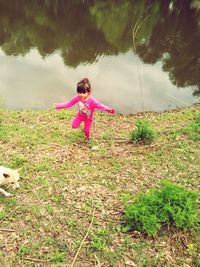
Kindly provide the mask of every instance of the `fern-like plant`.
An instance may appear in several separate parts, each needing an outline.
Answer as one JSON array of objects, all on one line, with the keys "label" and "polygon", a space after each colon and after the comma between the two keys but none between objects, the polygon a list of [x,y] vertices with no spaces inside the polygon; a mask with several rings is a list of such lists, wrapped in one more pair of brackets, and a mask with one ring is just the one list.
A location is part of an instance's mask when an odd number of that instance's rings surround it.
[{"label": "fern-like plant", "polygon": [[136,128],[131,134],[131,141],[135,143],[142,142],[148,144],[154,141],[154,140],[156,136],[155,130],[151,127],[148,121],[144,119],[138,119],[136,122]]},{"label": "fern-like plant", "polygon": [[175,185],[167,181],[164,181],[160,189],[153,189],[146,193],[141,193],[139,195],[134,203],[127,205],[125,212],[125,219],[127,223],[127,228],[136,230],[145,233],[150,236],[155,236],[160,228],[162,224],[174,225],[178,228],[189,228],[193,227],[197,223],[199,223],[199,214],[197,210],[197,203],[198,193],[193,191],[186,191],[183,187]]}]

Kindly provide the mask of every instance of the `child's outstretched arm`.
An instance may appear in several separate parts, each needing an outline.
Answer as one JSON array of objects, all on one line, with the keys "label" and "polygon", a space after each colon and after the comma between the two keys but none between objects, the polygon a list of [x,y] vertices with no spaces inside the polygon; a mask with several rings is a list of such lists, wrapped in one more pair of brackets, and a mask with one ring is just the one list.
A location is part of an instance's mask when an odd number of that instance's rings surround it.
[{"label": "child's outstretched arm", "polygon": [[105,111],[112,114],[115,114],[116,111],[113,109],[112,109],[105,105],[95,100],[95,108],[99,109],[100,110]]},{"label": "child's outstretched arm", "polygon": [[62,103],[56,103],[52,106],[56,109],[63,109],[71,107],[77,103],[78,101],[78,96],[74,96],[76,97],[73,97],[70,101]]}]

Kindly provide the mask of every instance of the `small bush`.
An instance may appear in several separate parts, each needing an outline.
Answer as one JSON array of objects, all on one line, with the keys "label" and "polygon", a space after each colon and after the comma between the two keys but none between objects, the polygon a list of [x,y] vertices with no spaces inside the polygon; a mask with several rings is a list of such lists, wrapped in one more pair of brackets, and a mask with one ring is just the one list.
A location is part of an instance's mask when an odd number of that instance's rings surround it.
[{"label": "small bush", "polygon": [[145,233],[150,236],[155,236],[160,228],[162,224],[174,225],[178,228],[189,228],[194,226],[199,220],[197,210],[197,202],[198,194],[193,191],[186,191],[183,187],[177,186],[169,182],[165,181],[162,185],[161,190],[153,189],[146,193],[141,193],[138,197],[134,203],[128,205],[125,210],[125,219],[127,222],[127,228],[136,230]]},{"label": "small bush", "polygon": [[148,121],[144,119],[140,119],[136,121],[136,127],[137,127],[131,134],[131,141],[135,143],[142,142],[148,144],[154,141],[154,140],[156,136],[155,130],[151,127]]}]

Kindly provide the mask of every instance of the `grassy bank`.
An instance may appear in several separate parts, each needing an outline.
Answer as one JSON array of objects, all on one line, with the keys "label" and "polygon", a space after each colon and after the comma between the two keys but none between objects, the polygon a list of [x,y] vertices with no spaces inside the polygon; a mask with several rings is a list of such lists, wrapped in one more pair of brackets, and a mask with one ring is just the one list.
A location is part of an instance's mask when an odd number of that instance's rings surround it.
[{"label": "grassy bank", "polygon": [[[23,167],[21,174],[20,189],[15,191],[9,188],[8,191],[13,193],[13,197],[9,198],[0,195],[0,266],[74,266],[95,266],[180,266],[185,267],[200,266],[200,245],[198,233],[192,229],[189,231],[163,228],[155,238],[148,237],[141,233],[135,231],[124,233],[123,226],[124,198],[128,197],[133,198],[140,192],[144,192],[153,187],[158,187],[162,179],[167,179],[190,190],[199,190],[200,178],[200,142],[194,140],[191,125],[196,111],[200,109],[199,105],[182,110],[160,113],[147,113],[140,115],[125,116],[121,115],[112,116],[102,113],[96,113],[93,129],[91,145],[85,144],[81,129],[75,130],[71,129],[70,123],[75,111],[11,111],[1,110],[0,143],[1,165],[13,168]],[[138,118],[146,118],[157,131],[156,141],[150,145],[137,145],[129,142],[130,134]]]}]

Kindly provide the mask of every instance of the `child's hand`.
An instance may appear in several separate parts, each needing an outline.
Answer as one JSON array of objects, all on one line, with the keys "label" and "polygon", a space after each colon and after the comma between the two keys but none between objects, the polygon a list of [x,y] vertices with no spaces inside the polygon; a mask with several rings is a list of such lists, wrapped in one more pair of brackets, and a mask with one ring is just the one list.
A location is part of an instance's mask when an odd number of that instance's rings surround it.
[{"label": "child's hand", "polygon": [[54,109],[58,108],[57,107],[57,103],[54,103],[53,106]]},{"label": "child's hand", "polygon": [[116,113],[115,109],[109,109],[108,112],[109,113],[114,115]]}]

